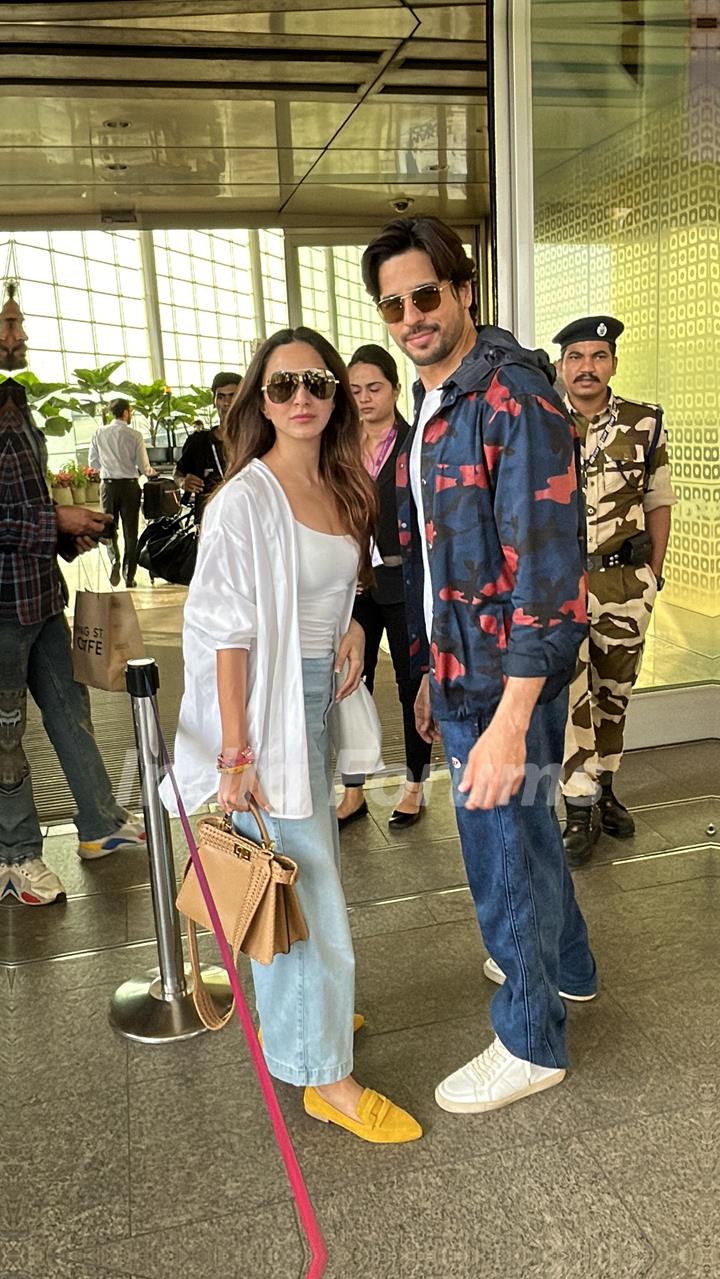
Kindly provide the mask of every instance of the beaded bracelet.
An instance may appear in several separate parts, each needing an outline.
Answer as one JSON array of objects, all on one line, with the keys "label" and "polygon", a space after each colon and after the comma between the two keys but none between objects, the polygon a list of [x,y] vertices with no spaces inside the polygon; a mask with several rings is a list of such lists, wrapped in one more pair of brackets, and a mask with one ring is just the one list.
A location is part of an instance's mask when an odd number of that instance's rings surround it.
[{"label": "beaded bracelet", "polygon": [[255,754],[249,746],[229,754],[222,752],[217,756],[217,767],[218,771],[226,773],[235,773],[243,771],[255,762]]}]

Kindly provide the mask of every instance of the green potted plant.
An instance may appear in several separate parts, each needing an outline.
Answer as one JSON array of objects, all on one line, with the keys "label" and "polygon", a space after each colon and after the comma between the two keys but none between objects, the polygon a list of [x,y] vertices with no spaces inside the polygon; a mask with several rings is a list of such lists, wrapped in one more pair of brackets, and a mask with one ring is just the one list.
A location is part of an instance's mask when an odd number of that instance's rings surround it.
[{"label": "green potted plant", "polygon": [[125,381],[116,389],[130,400],[134,412],[145,420],[150,441],[148,448],[148,456],[151,463],[162,462],[172,459],[167,446],[158,444],[158,435],[160,431],[167,428],[172,406],[172,389],[165,384],[164,379],[156,379],[152,384],[143,384]]},{"label": "green potted plant", "polygon": [[[28,406],[35,425],[48,436],[61,436],[71,431],[73,426],[72,409],[72,401],[67,393],[63,383],[42,383],[32,371],[26,370],[12,375],[14,379],[24,387]],[[0,375],[0,382],[6,379]]]},{"label": "green potted plant", "polygon": [[73,479],[66,469],[62,468],[57,472],[48,471],[48,481],[50,488],[53,501],[58,505],[73,505],[72,487]]},{"label": "green potted plant", "polygon": [[110,420],[110,415],[109,404],[122,393],[121,388],[111,382],[112,374],[123,364],[124,360],[117,360],[96,369],[75,368],[73,372],[77,380],[77,384],[64,388],[71,407],[74,411],[105,422]]},{"label": "green potted plant", "polygon": [[65,473],[71,477],[71,485],[72,499],[75,504],[84,505],[87,500],[87,483],[83,468],[78,465],[75,459],[71,459],[65,464],[63,469]]}]

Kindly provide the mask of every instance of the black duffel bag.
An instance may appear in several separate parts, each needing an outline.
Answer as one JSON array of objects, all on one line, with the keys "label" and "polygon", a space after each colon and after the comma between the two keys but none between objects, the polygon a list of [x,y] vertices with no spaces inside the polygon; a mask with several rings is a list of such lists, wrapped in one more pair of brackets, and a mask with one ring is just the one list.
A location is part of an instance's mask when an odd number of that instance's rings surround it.
[{"label": "black duffel bag", "polygon": [[143,531],[138,541],[138,563],[149,572],[151,579],[162,578],[173,584],[189,585],[196,563],[198,533],[193,511],[189,510],[151,521]]},{"label": "black duffel bag", "polygon": [[155,520],[160,518],[177,514],[180,507],[180,491],[175,481],[170,478],[158,476],[148,478],[143,486],[142,493],[142,511],[146,520]]}]

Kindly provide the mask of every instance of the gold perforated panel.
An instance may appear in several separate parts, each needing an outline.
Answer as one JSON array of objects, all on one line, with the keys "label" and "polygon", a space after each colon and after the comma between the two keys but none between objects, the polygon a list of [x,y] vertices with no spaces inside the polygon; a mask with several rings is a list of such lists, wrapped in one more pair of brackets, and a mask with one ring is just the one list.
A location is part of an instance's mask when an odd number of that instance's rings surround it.
[{"label": "gold perforated panel", "polygon": [[[552,351],[552,334],[579,315],[608,312],[623,320],[627,329],[618,343],[619,366],[614,385],[620,394],[664,405],[674,485],[678,497],[666,567],[667,584],[662,606],[676,605],[673,643],[711,658],[718,647],[711,618],[717,617],[720,594],[720,393],[720,167],[716,140],[720,137],[720,91],[706,84],[542,177],[536,192],[536,341]],[[687,626],[680,619],[679,609],[687,610]]]}]

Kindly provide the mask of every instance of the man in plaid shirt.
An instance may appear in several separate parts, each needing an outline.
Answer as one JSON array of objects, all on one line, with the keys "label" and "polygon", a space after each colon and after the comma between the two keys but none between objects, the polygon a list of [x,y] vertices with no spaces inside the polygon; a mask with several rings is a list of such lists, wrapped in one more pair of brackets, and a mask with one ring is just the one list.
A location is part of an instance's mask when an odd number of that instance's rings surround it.
[{"label": "man in plaid shirt", "polygon": [[[116,800],[94,737],[87,690],[73,680],[69,631],[64,614],[63,589],[56,558],[59,549],[67,558],[96,547],[109,518],[82,507],[56,507],[49,498],[46,480],[47,452],[44,438],[31,421],[23,386],[9,377],[0,386],[0,897],[12,895],[27,905],[45,905],[66,897],[60,878],[42,862],[42,835],[34,802],[29,765],[22,746],[28,688],[42,713],[44,724],[78,804],[79,854],[84,857],[100,857],[122,846],[142,844],[145,834]],[[0,367],[11,371],[25,365],[26,341],[22,315],[11,294],[0,315]]]}]

